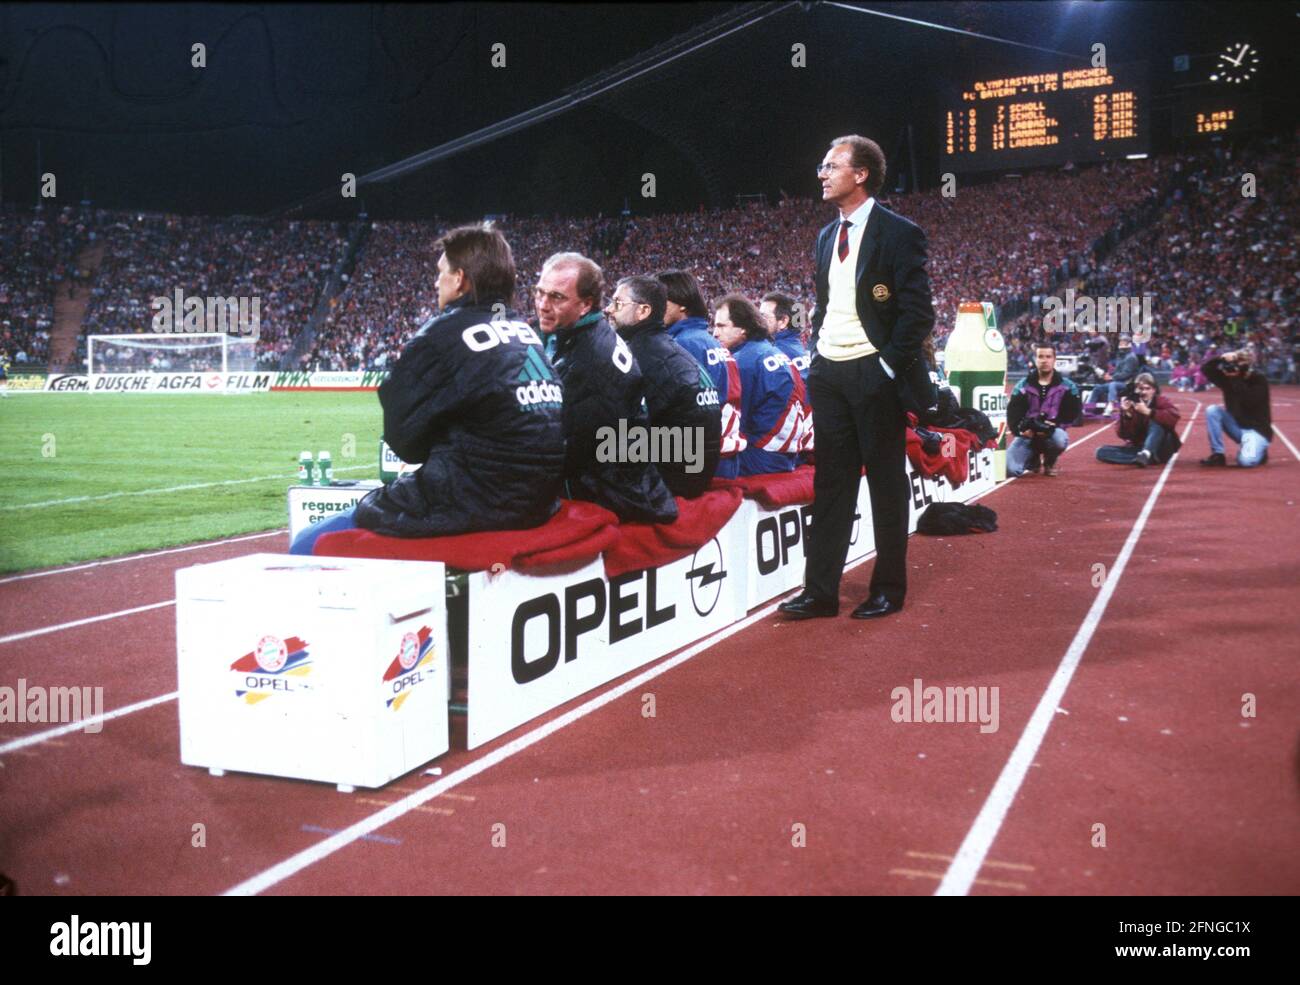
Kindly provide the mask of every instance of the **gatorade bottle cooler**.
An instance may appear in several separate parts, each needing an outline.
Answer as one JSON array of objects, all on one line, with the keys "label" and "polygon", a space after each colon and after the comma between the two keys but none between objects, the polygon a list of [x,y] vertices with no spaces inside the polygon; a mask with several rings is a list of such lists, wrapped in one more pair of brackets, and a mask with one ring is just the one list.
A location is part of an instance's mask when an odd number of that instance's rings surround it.
[{"label": "gatorade bottle cooler", "polygon": [[953,331],[949,336],[944,351],[944,371],[961,407],[978,410],[985,414],[997,431],[997,442],[994,454],[994,476],[998,483],[1006,479],[1006,414],[1008,399],[1006,392],[1007,357],[1005,340],[997,328],[993,305],[989,303],[964,302],[960,305]]},{"label": "gatorade bottle cooler", "polygon": [[407,463],[401,459],[381,437],[379,443],[380,461],[379,465],[381,482],[386,484],[397,478],[401,474],[419,469],[420,465]]}]

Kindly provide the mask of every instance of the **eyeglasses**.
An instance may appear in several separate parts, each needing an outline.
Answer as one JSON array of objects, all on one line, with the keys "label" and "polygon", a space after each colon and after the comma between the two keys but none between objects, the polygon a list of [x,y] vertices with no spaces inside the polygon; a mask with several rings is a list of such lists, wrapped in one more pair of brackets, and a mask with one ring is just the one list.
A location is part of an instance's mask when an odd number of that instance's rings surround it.
[{"label": "eyeglasses", "polygon": [[638,306],[646,303],[629,300],[624,300],[616,298],[611,300],[609,305],[609,309],[617,312],[626,306]]},{"label": "eyeglasses", "polygon": [[[819,176],[847,166],[836,163],[832,163],[828,164],[824,163],[817,166],[816,172]],[[847,168],[850,170],[858,170],[855,168]]]},{"label": "eyeglasses", "polygon": [[549,299],[553,304],[560,304],[569,301],[576,300],[561,293],[555,292],[548,292],[539,287],[534,288],[533,292],[535,299],[539,302],[545,299]]}]

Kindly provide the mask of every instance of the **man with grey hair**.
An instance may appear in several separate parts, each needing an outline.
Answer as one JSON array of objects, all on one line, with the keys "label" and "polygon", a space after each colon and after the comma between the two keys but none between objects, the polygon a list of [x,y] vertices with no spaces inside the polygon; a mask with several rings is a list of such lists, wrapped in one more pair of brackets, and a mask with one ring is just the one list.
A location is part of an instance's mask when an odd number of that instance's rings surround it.
[{"label": "man with grey hair", "polygon": [[850,539],[862,468],[866,469],[877,555],[872,573],[868,598],[853,610],[853,618],[878,618],[901,610],[907,587],[907,552],[910,486],[906,471],[905,413],[899,389],[903,383],[923,409],[938,401],[921,348],[935,322],[926,262],[926,237],[916,225],[878,204],[875,199],[885,182],[885,158],[878,144],[862,136],[851,135],[833,139],[818,169],[823,201],[836,206],[837,217],[821,230],[815,247],[816,293],[808,387],[813,414],[816,455],[813,504],[803,594],[779,607],[782,613],[798,619],[835,616],[839,610],[839,589]]},{"label": "man with grey hair", "polygon": [[598,453],[604,429],[647,427],[642,376],[633,353],[601,314],[600,304],[604,288],[603,273],[597,264],[578,253],[556,253],[545,261],[534,295],[539,327],[547,338],[546,348],[564,387],[563,420],[565,439],[565,488],[567,497],[595,502],[616,513],[623,522],[671,523],[679,515],[675,499],[652,462],[601,461]]},{"label": "man with grey hair", "polygon": [[673,495],[694,499],[706,490],[715,473],[719,459],[721,439],[721,403],[718,391],[707,371],[667,333],[663,321],[667,304],[667,290],[655,277],[633,276],[620,280],[605,313],[617,331],[631,349],[644,380],[652,449],[667,446],[653,459]]}]

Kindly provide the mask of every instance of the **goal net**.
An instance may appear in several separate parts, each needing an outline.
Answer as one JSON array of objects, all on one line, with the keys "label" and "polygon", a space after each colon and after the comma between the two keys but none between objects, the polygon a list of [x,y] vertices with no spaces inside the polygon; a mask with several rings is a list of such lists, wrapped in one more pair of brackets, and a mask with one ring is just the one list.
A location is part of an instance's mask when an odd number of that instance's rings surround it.
[{"label": "goal net", "polygon": [[109,374],[221,373],[224,379],[226,373],[254,372],[256,368],[255,340],[235,338],[223,333],[87,335],[87,372],[92,393],[98,377]]}]

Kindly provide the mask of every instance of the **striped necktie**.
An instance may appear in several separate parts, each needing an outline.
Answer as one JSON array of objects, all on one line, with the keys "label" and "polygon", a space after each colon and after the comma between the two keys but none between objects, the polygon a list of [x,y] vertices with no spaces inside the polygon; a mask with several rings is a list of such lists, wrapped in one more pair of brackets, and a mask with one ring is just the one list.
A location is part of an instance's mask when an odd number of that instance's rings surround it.
[{"label": "striped necktie", "polygon": [[847,220],[842,220],[838,240],[838,257],[841,262],[845,260],[849,253],[848,233],[851,223]]}]

